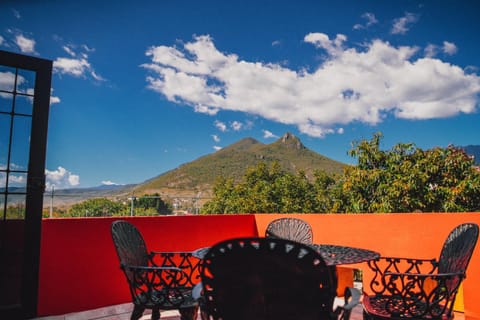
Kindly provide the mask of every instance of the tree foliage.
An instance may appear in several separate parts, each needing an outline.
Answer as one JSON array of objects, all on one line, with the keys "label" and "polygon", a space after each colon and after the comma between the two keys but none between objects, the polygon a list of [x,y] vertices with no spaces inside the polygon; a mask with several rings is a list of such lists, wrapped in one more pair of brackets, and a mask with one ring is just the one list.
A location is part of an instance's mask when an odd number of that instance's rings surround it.
[{"label": "tree foliage", "polygon": [[89,199],[79,203],[73,205],[70,210],[70,215],[73,216],[96,217],[123,215],[120,213],[125,212],[126,208],[123,204],[116,202],[110,200],[105,198],[96,198],[92,199]]},{"label": "tree foliage", "polygon": [[[132,210],[131,202],[127,202],[113,201],[106,198],[95,198],[93,199],[89,199],[73,205],[72,206],[67,214],[64,215],[75,217],[91,217],[114,216],[127,216],[131,214],[131,208]],[[156,194],[146,194],[133,200],[134,216],[149,216],[163,214],[171,214],[172,210],[171,205],[167,204],[164,200],[162,200],[159,194],[155,193]]]},{"label": "tree foliage", "polygon": [[320,171],[315,172],[313,179],[309,180],[302,171],[295,175],[281,169],[278,163],[274,162],[270,166],[265,163],[249,168],[239,183],[235,184],[232,179],[222,177],[218,179],[213,189],[214,195],[213,199],[204,205],[202,213],[294,213],[314,212],[363,213],[396,212],[464,212],[480,210],[480,171],[474,165],[473,159],[461,149],[452,146],[423,150],[412,143],[400,143],[385,151],[380,149],[380,144],[383,137],[381,133],[375,133],[371,140],[363,140],[353,143],[349,155],[358,160],[358,165],[346,167],[342,176],[332,176]]},{"label": "tree foliage", "polygon": [[170,205],[169,205],[162,199],[158,193],[152,194],[146,194],[140,197],[135,199],[135,215],[151,215],[164,214],[164,215],[172,213],[172,209]]},{"label": "tree foliage", "polygon": [[376,133],[370,141],[363,140],[354,144],[349,154],[358,159],[358,165],[346,168],[341,184],[342,204],[337,206],[337,211],[344,212],[411,212],[415,211],[430,212],[436,212],[475,211],[480,209],[480,172],[473,165],[473,159],[465,153],[462,149],[451,146],[444,148],[435,148],[428,150],[423,150],[410,143],[400,143],[394,146],[391,150],[385,151],[380,150],[381,133]]},{"label": "tree foliage", "polygon": [[274,162],[270,165],[264,162],[260,162],[257,166],[249,168],[242,179],[238,184],[234,184],[233,179],[229,179],[222,177],[217,180],[213,190],[214,198],[203,206],[202,213],[295,213],[317,212],[323,207],[318,205],[318,201],[315,190],[315,186],[310,182],[302,171],[295,175],[282,169],[278,162]]}]

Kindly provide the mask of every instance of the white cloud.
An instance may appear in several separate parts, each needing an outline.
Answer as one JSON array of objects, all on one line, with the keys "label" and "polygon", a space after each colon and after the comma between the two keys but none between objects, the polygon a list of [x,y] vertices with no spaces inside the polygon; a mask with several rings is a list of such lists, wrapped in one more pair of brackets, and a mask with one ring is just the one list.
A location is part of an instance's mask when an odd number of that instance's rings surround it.
[{"label": "white cloud", "polygon": [[86,59],[64,58],[60,57],[55,60],[53,64],[54,70],[62,74],[68,74],[76,77],[80,77],[85,76],[86,72],[91,68],[90,64]]},{"label": "white cloud", "polygon": [[61,101],[59,97],[54,96],[50,96],[50,105],[57,104],[55,103],[60,103]]},{"label": "white cloud", "polygon": [[4,41],[4,39],[0,34],[0,45],[2,45]]},{"label": "white cloud", "polygon": [[449,54],[447,55],[452,55],[456,54],[458,50],[457,46],[453,43],[446,41],[443,42],[443,46],[442,48],[444,53]]},{"label": "white cloud", "polygon": [[72,48],[68,45],[66,45],[62,46],[62,47],[66,53],[70,55],[71,57],[75,57],[76,55],[76,54]]},{"label": "white cloud", "polygon": [[317,48],[321,48],[326,50],[328,54],[333,55],[340,54],[343,50],[343,44],[347,39],[346,35],[341,34],[337,34],[335,39],[330,40],[327,34],[321,33],[310,33],[304,37],[304,41],[313,44]]},{"label": "white cloud", "polygon": [[272,46],[277,46],[281,45],[281,41],[280,40],[276,40],[272,42]]},{"label": "white cloud", "polygon": [[[347,37],[338,34],[333,40],[323,33],[309,33],[304,40],[327,54],[314,71],[293,70],[277,64],[245,61],[232,54],[224,54],[216,49],[211,38],[207,36],[195,37],[193,42],[184,44],[183,48],[161,46],[161,51],[171,56],[157,56],[158,47],[149,49],[147,53],[153,62],[142,66],[150,70],[147,77],[148,87],[164,95],[170,100],[183,105],[190,105],[199,113],[199,107],[242,112],[284,124],[297,126],[300,131],[311,136],[322,137],[328,134],[341,133],[345,125],[354,122],[360,122],[372,125],[382,122],[387,115],[408,119],[425,119],[442,118],[475,111],[480,93],[480,77],[473,73],[468,74],[458,66],[430,57],[418,57],[417,53],[421,48],[406,46],[395,47],[384,41],[376,40],[361,45],[361,49],[347,46]],[[214,124],[222,133],[228,129],[224,123],[217,120]]]},{"label": "white cloud", "polygon": [[237,121],[233,121],[230,125],[231,125],[231,128],[235,131],[240,131],[242,129],[243,125],[241,122]]},{"label": "white cloud", "polygon": [[106,79],[99,75],[92,69],[90,73],[93,78],[98,81],[106,81]]},{"label": "white cloud", "polygon": [[62,48],[70,57],[58,57],[53,63],[53,67],[55,72],[72,76],[77,77],[87,78],[88,76],[99,82],[106,81],[103,77],[96,72],[93,67],[89,61],[89,57],[88,53],[95,50],[90,48],[85,45],[78,46],[71,44],[67,45],[63,45]]},{"label": "white cloud", "polygon": [[102,183],[100,184],[108,186],[115,185],[121,185],[119,184],[118,184],[109,180],[105,180],[100,182]]},{"label": "white cloud", "polygon": [[218,146],[213,146],[213,149],[216,151],[218,151],[222,149],[222,147]]},{"label": "white cloud", "polygon": [[354,25],[353,29],[357,29],[355,30],[361,29],[365,29],[369,27],[374,24],[378,23],[378,21],[373,13],[367,12],[363,14],[362,15],[361,17],[365,20],[366,20],[365,24],[358,24]]},{"label": "white cloud", "polygon": [[18,34],[15,38],[15,42],[20,49],[22,53],[35,53],[35,45],[36,43],[34,39],[30,39],[21,34]]},{"label": "white cloud", "polygon": [[194,108],[195,111],[200,113],[204,113],[210,115],[214,115],[218,113],[219,109],[214,107],[210,107],[206,105],[200,104],[199,105],[195,105]]},{"label": "white cloud", "polygon": [[[26,174],[16,174],[12,173],[8,176],[9,180],[9,187],[25,187],[26,185]],[[5,188],[6,184],[6,173],[4,172],[0,172],[0,188]],[[27,169],[22,166],[20,166],[14,163],[10,163],[10,170],[25,170]],[[0,170],[7,170],[7,167],[5,163],[0,163]]]},{"label": "white cloud", "polygon": [[446,41],[444,41],[442,46],[440,47],[436,45],[432,44],[426,45],[428,46],[424,49],[425,55],[425,57],[430,58],[432,58],[436,56],[440,50],[445,54],[449,55],[453,55],[457,53],[459,51],[458,50],[457,46],[453,43]]},{"label": "white cloud", "polygon": [[81,48],[87,52],[95,52],[95,48],[91,48],[84,44],[80,46],[82,47]]},{"label": "white cloud", "polygon": [[220,139],[218,135],[213,134],[212,136],[213,140],[217,143],[220,142]]},{"label": "white cloud", "polygon": [[[11,187],[17,187],[17,188],[21,187],[25,187],[27,183],[26,184],[26,180],[27,180],[25,175],[20,175],[10,174],[8,177],[8,185]],[[5,188],[5,182],[6,182],[5,178],[5,174],[3,172],[0,174],[0,178],[2,178],[0,183],[0,187]]]},{"label": "white cloud", "polygon": [[61,101],[59,97],[53,95],[53,88],[51,88],[50,101],[50,105],[57,104],[55,103],[60,103]]},{"label": "white cloud", "polygon": [[46,189],[52,189],[53,186],[56,189],[60,189],[73,187],[79,185],[80,177],[77,175],[72,173],[64,168],[60,166],[55,170],[51,171],[47,169],[45,170],[46,174]]},{"label": "white cloud", "polygon": [[216,127],[222,132],[223,132],[227,131],[227,127],[226,124],[220,121],[216,120],[214,123],[215,127]]},{"label": "white cloud", "polygon": [[266,130],[262,130],[263,132],[263,138],[267,139],[270,138],[277,138],[279,137],[271,132],[272,131]]},{"label": "white cloud", "polygon": [[402,34],[402,35],[408,32],[412,24],[418,21],[418,16],[414,14],[410,13],[406,13],[403,17],[395,19],[392,27],[391,32],[393,34]]},{"label": "white cloud", "polygon": [[432,58],[436,56],[438,52],[438,46],[432,44],[428,44],[425,48],[424,50],[425,54],[425,57],[430,58]]},{"label": "white cloud", "polygon": [[[0,90],[11,91],[14,89],[15,78],[15,74],[11,72],[0,72]],[[17,79],[17,86],[22,84],[25,80],[22,76],[18,76]]]}]

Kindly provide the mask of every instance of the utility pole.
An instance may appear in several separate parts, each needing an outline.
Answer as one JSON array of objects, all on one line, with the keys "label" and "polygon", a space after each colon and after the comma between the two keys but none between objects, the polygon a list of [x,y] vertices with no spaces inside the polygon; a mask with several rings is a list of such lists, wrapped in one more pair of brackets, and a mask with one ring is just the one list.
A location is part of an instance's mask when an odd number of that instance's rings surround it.
[{"label": "utility pole", "polygon": [[136,199],[136,198],[133,194],[131,198],[130,197],[131,203],[131,207],[130,216],[134,216],[134,203]]}]

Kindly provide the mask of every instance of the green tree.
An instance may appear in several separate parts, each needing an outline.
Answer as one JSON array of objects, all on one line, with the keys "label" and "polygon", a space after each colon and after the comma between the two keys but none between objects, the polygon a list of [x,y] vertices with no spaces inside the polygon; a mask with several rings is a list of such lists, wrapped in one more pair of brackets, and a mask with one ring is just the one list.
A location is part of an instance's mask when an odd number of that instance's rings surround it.
[{"label": "green tree", "polygon": [[135,200],[135,215],[143,215],[172,214],[172,208],[160,197],[159,193],[155,193],[153,194],[146,194],[140,197]]},{"label": "green tree", "polygon": [[476,211],[480,209],[480,173],[473,165],[473,159],[466,154],[463,150],[452,146],[445,148],[436,148],[424,151],[411,143],[399,143],[390,150],[386,151],[380,150],[381,133],[376,133],[370,141],[365,140],[354,143],[350,155],[358,159],[358,166],[350,166],[345,169],[344,176],[338,183],[342,193],[335,200],[333,211],[344,212],[411,212],[415,211],[432,212]]},{"label": "green tree", "polygon": [[233,179],[223,177],[218,179],[213,189],[214,197],[203,206],[202,213],[275,213],[310,212],[316,207],[314,189],[303,172],[299,172],[297,176],[283,170],[278,162],[274,162],[268,166],[264,161],[254,167],[248,168],[244,176],[238,184],[234,184]]},{"label": "green tree", "polygon": [[96,198],[92,199],[89,199],[79,203],[73,205],[70,210],[70,216],[87,217],[97,217],[108,216],[125,215],[129,209],[125,205],[110,200],[105,198]]},{"label": "green tree", "polygon": [[278,163],[273,163],[269,166],[264,162],[248,169],[239,183],[235,184],[232,179],[220,178],[214,186],[214,198],[205,204],[202,213],[283,213],[304,212],[365,213],[388,212],[464,212],[480,210],[480,171],[473,166],[474,162],[463,150],[452,146],[423,150],[410,143],[399,143],[390,150],[381,150],[380,145],[383,137],[381,133],[375,133],[371,140],[362,140],[353,143],[349,155],[357,159],[359,164],[345,167],[343,175],[332,176],[322,171],[315,172],[312,183],[302,171],[296,175],[283,171]]},{"label": "green tree", "polygon": [[327,174],[326,172],[321,170],[317,170],[314,174],[315,179],[313,185],[314,200],[315,206],[311,212],[323,213],[332,212],[336,212],[335,207],[335,203],[341,203],[341,195],[339,191],[338,184],[341,177],[336,176]]}]

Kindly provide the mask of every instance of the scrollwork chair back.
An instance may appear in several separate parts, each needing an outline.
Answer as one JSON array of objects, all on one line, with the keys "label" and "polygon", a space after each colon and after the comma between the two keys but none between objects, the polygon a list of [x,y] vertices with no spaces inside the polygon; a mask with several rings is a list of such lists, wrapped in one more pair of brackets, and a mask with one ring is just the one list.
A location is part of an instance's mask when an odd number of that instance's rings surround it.
[{"label": "scrollwork chair back", "polygon": [[[152,320],[160,319],[160,309],[179,309],[182,319],[196,319],[198,304],[192,297],[192,274],[197,266],[187,259],[191,256],[186,253],[154,252],[149,253],[142,235],[134,225],[126,221],[119,220],[112,223],[111,230],[112,239],[120,262],[120,267],[123,271],[128,282],[134,308],[130,320],[136,320],[141,318],[145,309],[152,309]],[[157,254],[162,265],[155,265],[154,258]],[[181,261],[181,265],[176,264],[175,261]],[[175,259],[175,255],[180,256]]]},{"label": "scrollwork chair back", "polygon": [[335,319],[342,313],[341,308],[333,312],[333,304],[335,296],[335,270],[327,266],[320,255],[315,250],[301,243],[278,238],[237,238],[221,242],[212,247],[207,253],[202,262],[201,275],[203,287],[203,293],[202,318],[212,320],[302,320]]},{"label": "scrollwork chair back", "polygon": [[453,315],[453,307],[460,284],[466,276],[466,271],[477,241],[479,232],[478,224],[470,223],[464,223],[454,228],[446,238],[438,259],[420,259],[389,257],[382,257],[374,261],[369,261],[369,267],[375,272],[370,284],[373,294],[364,297],[363,301],[364,307],[364,319],[451,319]]},{"label": "scrollwork chair back", "polygon": [[268,224],[265,235],[267,237],[276,237],[299,242],[307,244],[312,244],[313,240],[313,232],[311,226],[306,221],[296,218],[280,218],[272,221]]}]

